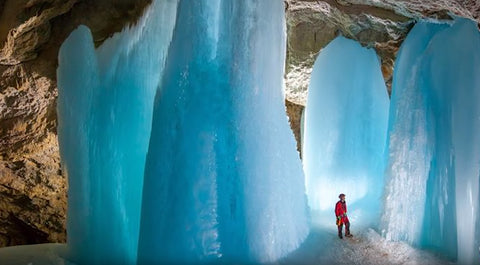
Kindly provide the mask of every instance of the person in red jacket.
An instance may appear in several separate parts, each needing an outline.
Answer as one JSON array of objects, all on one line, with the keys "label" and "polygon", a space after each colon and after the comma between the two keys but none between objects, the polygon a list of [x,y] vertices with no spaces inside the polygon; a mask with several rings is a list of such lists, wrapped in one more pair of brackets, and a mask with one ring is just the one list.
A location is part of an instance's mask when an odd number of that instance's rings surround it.
[{"label": "person in red jacket", "polygon": [[345,225],[345,236],[348,237],[353,237],[350,233],[350,225],[349,220],[347,216],[347,208],[345,200],[345,194],[341,193],[343,194],[338,195],[340,200],[336,203],[335,210],[336,218],[336,222],[338,229],[338,235],[341,240],[343,238],[342,233],[344,223]]}]

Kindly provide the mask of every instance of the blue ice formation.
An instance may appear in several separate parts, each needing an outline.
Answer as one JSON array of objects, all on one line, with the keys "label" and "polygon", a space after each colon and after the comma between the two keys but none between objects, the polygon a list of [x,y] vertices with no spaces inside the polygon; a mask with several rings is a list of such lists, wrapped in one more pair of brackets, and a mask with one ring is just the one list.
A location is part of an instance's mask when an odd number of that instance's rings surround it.
[{"label": "blue ice formation", "polygon": [[297,248],[309,233],[308,212],[302,168],[285,112],[284,97],[282,93],[285,52],[285,25],[283,0],[213,0],[209,1],[171,0],[156,0],[138,24],[115,35],[95,50],[89,29],[83,26],[74,31],[61,47],[58,74],[59,96],[58,102],[59,124],[58,130],[62,163],[69,180],[67,239],[70,259],[79,264],[135,264],[165,264],[215,262],[256,263],[273,261],[283,257]]},{"label": "blue ice formation", "polygon": [[457,259],[459,264],[480,264],[480,258],[478,253],[480,236],[479,198],[480,148],[480,72],[480,35],[476,23],[470,20],[457,18],[454,22],[441,24],[421,21],[416,24],[401,47],[396,63],[394,76],[389,128],[387,179],[385,209],[382,219],[384,235],[389,239],[406,241],[418,246],[437,250],[453,259]]},{"label": "blue ice formation", "polygon": [[328,211],[330,218],[327,222],[332,223],[333,209],[340,193],[346,193],[351,218],[359,219],[356,224],[376,222],[380,214],[380,199],[383,188],[384,153],[388,123],[389,99],[381,71],[379,59],[373,49],[364,48],[358,43],[340,36],[335,39],[321,51],[315,63],[309,88],[307,104],[305,111],[303,153],[305,176],[309,205],[313,210]]},{"label": "blue ice formation", "polygon": [[177,24],[166,64],[162,88],[155,101],[151,139],[146,163],[138,259],[138,264],[188,264],[218,262],[229,264],[259,263],[277,260],[297,248],[309,232],[307,206],[302,168],[286,116],[282,90],[285,53],[285,26],[283,0],[232,0],[188,1],[179,1]]},{"label": "blue ice formation", "polygon": [[69,188],[68,192],[67,237],[70,259],[79,264],[133,264],[136,260],[138,241],[143,174],[151,127],[154,96],[160,81],[162,70],[175,21],[176,1],[156,1],[135,27],[127,28],[105,41],[96,51],[89,28],[81,26],[71,34],[62,46],[59,55],[58,84],[59,88],[58,107],[58,134],[63,168],[67,175]]}]

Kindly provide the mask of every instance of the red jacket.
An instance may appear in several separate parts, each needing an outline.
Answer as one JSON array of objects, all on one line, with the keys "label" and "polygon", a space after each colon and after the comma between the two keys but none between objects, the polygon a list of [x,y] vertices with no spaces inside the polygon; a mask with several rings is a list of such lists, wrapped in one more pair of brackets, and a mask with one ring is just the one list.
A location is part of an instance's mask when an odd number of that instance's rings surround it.
[{"label": "red jacket", "polygon": [[346,203],[339,200],[336,204],[335,209],[335,213],[338,221],[338,217],[340,216],[341,224],[349,222],[347,215],[347,208]]}]

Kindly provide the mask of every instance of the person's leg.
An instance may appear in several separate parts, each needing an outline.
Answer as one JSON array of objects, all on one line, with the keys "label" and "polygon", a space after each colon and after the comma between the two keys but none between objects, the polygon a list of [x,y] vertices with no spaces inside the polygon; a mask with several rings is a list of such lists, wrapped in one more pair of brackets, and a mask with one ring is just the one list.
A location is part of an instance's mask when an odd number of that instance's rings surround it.
[{"label": "person's leg", "polygon": [[343,224],[342,224],[338,226],[338,235],[341,240],[343,238],[342,233],[343,228]]}]

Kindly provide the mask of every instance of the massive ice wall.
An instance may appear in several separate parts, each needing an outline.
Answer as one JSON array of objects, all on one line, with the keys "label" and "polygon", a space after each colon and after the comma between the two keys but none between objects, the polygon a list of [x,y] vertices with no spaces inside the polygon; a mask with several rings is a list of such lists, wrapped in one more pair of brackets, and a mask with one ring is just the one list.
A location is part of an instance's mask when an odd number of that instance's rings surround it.
[{"label": "massive ice wall", "polygon": [[176,1],[155,1],[136,26],[129,28],[107,40],[95,51],[90,30],[82,25],[74,31],[61,47],[59,58],[58,81],[59,90],[58,105],[59,124],[58,131],[63,168],[68,177],[69,188],[68,193],[67,239],[70,259],[80,264],[133,264],[136,259],[144,168],[152,122],[153,99],[159,83],[176,16]]},{"label": "massive ice wall", "polygon": [[386,188],[385,212],[383,218],[383,233],[388,239],[405,240],[419,246],[436,249],[453,258],[457,258],[460,264],[480,264],[479,247],[479,228],[480,118],[480,106],[477,102],[480,98],[480,36],[476,23],[465,19],[457,19],[448,25],[421,21],[414,27],[403,44],[397,60],[394,78],[389,130],[389,158],[387,170],[388,182]]},{"label": "massive ice wall", "polygon": [[380,68],[380,62],[374,50],[361,47],[357,42],[342,37],[338,37],[325,48],[320,53],[315,63],[309,90],[307,106],[305,112],[303,155],[308,199],[310,207],[316,210],[327,211],[332,217],[335,203],[338,199],[338,194],[345,193],[351,209],[357,209],[354,216],[359,218],[356,223],[371,221],[368,217],[379,217],[380,198],[383,187],[383,172],[384,150],[386,141],[389,99]]},{"label": "massive ice wall", "polygon": [[187,264],[217,262],[234,263],[257,263],[276,260],[297,248],[309,232],[303,174],[294,139],[288,125],[283,102],[282,85],[285,50],[285,27],[283,2],[276,0],[228,0],[194,1],[184,0],[179,3],[177,23],[167,61],[161,92],[156,97],[151,138],[146,165],[138,259],[138,264]]}]

